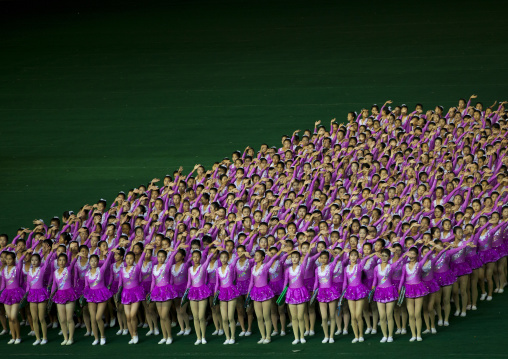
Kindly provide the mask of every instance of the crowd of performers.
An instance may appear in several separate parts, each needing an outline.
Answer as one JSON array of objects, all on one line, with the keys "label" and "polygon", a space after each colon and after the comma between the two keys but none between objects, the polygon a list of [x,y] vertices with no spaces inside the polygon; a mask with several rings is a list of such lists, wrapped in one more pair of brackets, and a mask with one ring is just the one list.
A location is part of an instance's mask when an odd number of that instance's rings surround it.
[{"label": "crowd of performers", "polygon": [[[129,345],[138,343],[138,328],[149,327],[148,335],[159,335],[159,344],[169,344],[194,330],[196,345],[208,343],[205,334],[208,322],[214,329],[212,336],[227,346],[254,334],[263,345],[292,328],[292,344],[305,343],[322,327],[323,343],[331,343],[352,328],[355,344],[380,331],[381,342],[391,342],[406,333],[408,321],[411,341],[421,341],[424,333],[436,334],[439,326],[449,326],[451,317],[466,317],[468,311],[481,310],[481,303],[504,291],[507,279],[508,231],[508,142],[505,103],[485,108],[480,102],[471,107],[472,96],[445,112],[440,105],[424,113],[422,104],[411,110],[405,105],[389,108],[390,100],[382,106],[349,113],[345,125],[332,120],[328,128],[316,121],[314,130],[296,131],[290,136],[283,136],[281,149],[263,144],[258,152],[250,147],[214,164],[210,171],[197,164],[189,175],[182,175],[182,169],[126,193],[120,192],[110,206],[102,199],[92,206],[86,204],[76,213],[69,211],[47,223],[37,219],[31,229],[21,227],[11,242],[6,234],[0,236],[1,261],[0,314],[3,335],[11,334],[10,344],[21,343],[20,320],[29,324],[35,345],[46,345],[48,329],[60,327],[63,345],[73,345],[77,328],[83,328],[93,345],[106,345],[105,327],[118,326],[117,335],[129,335]],[[253,334],[254,317],[258,324]]]}]

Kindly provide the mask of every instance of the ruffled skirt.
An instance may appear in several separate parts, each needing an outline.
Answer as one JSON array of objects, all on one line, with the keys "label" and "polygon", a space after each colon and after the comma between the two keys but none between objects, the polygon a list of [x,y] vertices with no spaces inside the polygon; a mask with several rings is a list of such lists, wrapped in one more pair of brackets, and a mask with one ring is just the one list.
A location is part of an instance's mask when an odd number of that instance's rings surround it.
[{"label": "ruffled skirt", "polygon": [[469,265],[472,270],[478,269],[482,267],[483,265],[483,263],[480,258],[477,254],[474,254],[474,255],[467,257],[466,256],[466,261]]},{"label": "ruffled skirt", "polygon": [[440,290],[440,286],[439,285],[436,281],[435,279],[431,279],[433,280],[425,281],[425,280],[423,281],[424,283],[427,287],[429,291],[429,295],[430,294],[434,293]]},{"label": "ruffled skirt", "polygon": [[199,287],[190,287],[190,289],[188,295],[188,299],[192,301],[200,301],[205,299],[211,296],[212,295],[212,291],[210,290],[206,284]]},{"label": "ruffled skirt", "polygon": [[52,299],[53,302],[57,304],[65,304],[71,302],[72,302],[78,299],[80,295],[78,294],[74,288],[67,288],[69,289],[61,290],[57,290]]},{"label": "ruffled skirt", "polygon": [[383,303],[387,303],[392,302],[397,300],[399,296],[397,288],[392,284],[393,285],[391,285],[387,287],[376,287],[375,290],[372,300],[376,302]]},{"label": "ruffled skirt", "polygon": [[6,305],[11,305],[15,304],[20,303],[23,298],[25,294],[25,290],[23,288],[19,287],[18,288],[6,289],[5,288],[0,296],[0,303],[2,303]]},{"label": "ruffled skirt", "polygon": [[362,282],[358,285],[354,286],[348,285],[344,296],[345,299],[354,301],[362,299],[367,297],[369,293],[369,291]]},{"label": "ruffled skirt", "polygon": [[483,264],[485,264],[498,261],[500,259],[500,255],[499,254],[495,249],[491,248],[490,249],[483,251],[478,251],[478,255]]},{"label": "ruffled skirt", "polygon": [[246,295],[248,294],[248,290],[250,283],[250,281],[246,280],[242,281],[237,281],[236,286],[238,291],[240,295]]},{"label": "ruffled skirt", "polygon": [[468,275],[472,273],[472,269],[468,263],[466,262],[461,262],[463,263],[453,264],[452,262],[452,269],[456,277],[460,277],[464,275]]},{"label": "ruffled skirt", "polygon": [[275,296],[273,291],[272,290],[269,285],[265,285],[267,286],[259,287],[253,286],[252,290],[251,288],[250,296],[253,301],[263,302],[264,301],[272,299]]},{"label": "ruffled skirt", "polygon": [[143,301],[146,299],[146,294],[144,289],[141,285],[136,287],[130,288],[129,289],[123,288],[121,296],[121,303],[125,305],[126,305]]},{"label": "ruffled skirt", "polygon": [[272,290],[275,295],[278,296],[281,294],[284,288],[284,280],[278,280],[276,281],[270,281],[268,284]]},{"label": "ruffled skirt", "polygon": [[448,270],[448,271],[440,273],[436,272],[434,272],[434,278],[438,284],[442,287],[445,287],[451,285],[456,282],[457,278],[453,271],[452,270]]},{"label": "ruffled skirt", "polygon": [[304,286],[303,286],[299,288],[288,288],[286,295],[286,303],[289,304],[293,304],[293,305],[305,303],[309,301],[310,300],[310,296],[308,291],[306,287]]},{"label": "ruffled skirt", "polygon": [[313,291],[315,280],[315,278],[314,277],[310,278],[304,279],[304,284],[306,288],[309,293]]},{"label": "ruffled skirt", "polygon": [[164,286],[155,286],[152,291],[151,294],[151,301],[156,302],[163,302],[174,299],[179,295],[171,284],[168,284]]},{"label": "ruffled skirt", "polygon": [[235,285],[231,285],[233,286],[225,287],[220,287],[219,289],[219,293],[218,300],[226,302],[235,299],[240,296],[238,290]]},{"label": "ruffled skirt", "polygon": [[32,303],[40,303],[45,301],[49,299],[49,295],[47,289],[45,288],[40,288],[38,289],[29,289],[27,297],[27,302]]},{"label": "ruffled skirt", "polygon": [[423,297],[429,294],[429,290],[427,286],[426,286],[424,282],[419,282],[421,283],[413,284],[405,284],[406,291],[405,292],[405,297],[408,298],[416,298]]},{"label": "ruffled skirt", "polygon": [[173,285],[173,289],[175,290],[177,294],[177,298],[182,298],[186,290],[186,283],[180,283],[182,284]]},{"label": "ruffled skirt", "polygon": [[340,297],[341,293],[338,291],[336,287],[333,286],[329,288],[318,288],[318,293],[316,298],[318,302],[324,303],[328,303],[336,300]]},{"label": "ruffled skirt", "polygon": [[83,295],[87,302],[96,303],[100,303],[108,301],[113,296],[113,292],[111,292],[108,288],[104,287],[102,288],[95,289],[91,288],[85,288]]}]

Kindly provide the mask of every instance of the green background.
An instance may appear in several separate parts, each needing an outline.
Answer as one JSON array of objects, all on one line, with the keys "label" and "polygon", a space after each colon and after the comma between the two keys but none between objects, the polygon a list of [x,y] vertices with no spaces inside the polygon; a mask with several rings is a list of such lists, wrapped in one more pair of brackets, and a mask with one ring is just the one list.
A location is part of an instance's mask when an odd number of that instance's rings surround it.
[{"label": "green background", "polygon": [[[12,236],[19,226],[29,226],[34,218],[48,219],[104,197],[111,202],[118,191],[132,188],[183,166],[187,173],[196,162],[206,166],[250,145],[257,149],[262,142],[279,146],[281,135],[312,127],[316,119],[327,125],[332,117],[344,121],[347,112],[387,100],[412,105],[422,101],[425,109],[456,104],[458,99],[476,93],[487,107],[495,100],[505,100],[508,91],[507,70],[506,4],[502,2],[442,1],[411,2],[329,1],[228,1],[93,0],[83,1],[0,2],[0,216],[0,231]],[[222,349],[215,340],[200,348],[176,343],[170,347],[139,345],[128,353],[143,356],[148,348],[156,355],[200,356],[226,354],[251,356],[263,354],[309,355],[316,350],[325,354],[373,355],[372,348],[390,355],[504,356],[505,310],[506,299],[496,299],[468,318],[455,320],[443,334],[411,346],[406,340],[380,346],[375,339],[356,345],[321,345],[317,338],[305,346],[291,347],[289,338],[262,347],[254,345],[257,338],[249,338],[237,346]],[[72,353],[81,357],[92,352],[75,350],[90,346],[78,333],[76,347],[57,350],[54,341],[43,349],[32,349],[27,343],[7,353]],[[125,355],[124,339],[111,337],[111,345],[93,352]]]}]

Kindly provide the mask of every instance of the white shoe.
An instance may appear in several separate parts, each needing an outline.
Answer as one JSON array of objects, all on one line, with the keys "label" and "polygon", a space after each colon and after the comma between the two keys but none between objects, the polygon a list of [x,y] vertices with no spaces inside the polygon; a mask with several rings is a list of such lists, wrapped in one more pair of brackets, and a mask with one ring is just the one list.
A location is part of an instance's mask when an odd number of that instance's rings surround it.
[{"label": "white shoe", "polygon": [[271,334],[271,336],[275,336],[279,334],[277,331],[273,331]]},{"label": "white shoe", "polygon": [[58,323],[54,322],[53,324],[52,322],[52,328],[55,329],[58,327]]},{"label": "white shoe", "polygon": [[498,291],[499,294],[504,293],[504,289],[502,288],[501,287]]},{"label": "white shoe", "polygon": [[162,338],[164,339],[162,339],[157,343],[160,344],[166,344],[166,339]]},{"label": "white shoe", "polygon": [[329,338],[328,344],[329,343],[334,343],[334,338]]},{"label": "white shoe", "polygon": [[156,328],[154,330],[154,335],[157,336],[160,334],[159,330],[160,329]]},{"label": "white shoe", "polygon": [[121,335],[123,331],[124,330],[120,329],[116,332],[116,335]]},{"label": "white shoe", "polygon": [[14,344],[15,340],[16,339],[13,339],[9,340],[7,344]]},{"label": "white shoe", "polygon": [[[499,291],[499,290],[497,287],[495,290],[494,288],[494,293],[498,293]],[[21,326],[21,323],[20,324]]]},{"label": "white shoe", "polygon": [[35,336],[35,332],[34,331],[30,331],[28,334],[28,336]]},{"label": "white shoe", "polygon": [[489,301],[493,300],[492,299],[492,296],[487,296],[486,300]]},{"label": "white shoe", "polygon": [[251,333],[253,332],[247,331],[245,332],[245,336],[249,336],[253,334]]},{"label": "white shoe", "polygon": [[263,344],[264,342],[264,338],[262,338],[256,343],[259,344]]},{"label": "white shoe", "polygon": [[416,337],[410,337],[412,338],[408,341],[412,342],[416,341]]},{"label": "white shoe", "polygon": [[438,320],[437,325],[439,326],[443,326],[443,321],[442,320]]},{"label": "white shoe", "polygon": [[229,342],[229,344],[235,344],[235,339],[230,339]]},{"label": "white shoe", "polygon": [[474,305],[470,308],[474,311],[478,310],[477,309],[477,306]]},{"label": "white shoe", "polygon": [[309,335],[309,331],[305,331],[304,334],[304,336],[308,336]]},{"label": "white shoe", "polygon": [[387,342],[391,343],[392,341],[393,343],[393,337],[388,337]]},{"label": "white shoe", "polygon": [[286,334],[286,332],[285,331],[281,331],[280,336],[285,336]]},{"label": "white shoe", "polygon": [[443,323],[444,326],[449,326],[449,322],[445,321]]},{"label": "white shoe", "polygon": [[241,331],[243,332],[240,332],[239,336],[241,336],[239,337],[245,336],[245,331]]},{"label": "white shoe", "polygon": [[67,344],[67,341],[65,340],[60,344],[63,346]]},{"label": "white shoe", "polygon": [[[58,334],[59,336],[63,335],[63,331],[61,329]],[[88,333],[88,332],[87,331],[87,333]],[[85,335],[86,337],[86,334]]]},{"label": "white shoe", "polygon": [[480,301],[486,300],[484,299],[487,297],[487,293],[482,293],[480,297]]},{"label": "white shoe", "polygon": [[5,335],[7,332],[8,331],[4,329],[4,331],[3,329],[0,333],[0,336]]},{"label": "white shoe", "polygon": [[128,333],[128,329],[124,329],[122,333],[122,335],[127,335]]},{"label": "white shoe", "polygon": [[147,332],[146,335],[146,336],[150,336],[153,335],[153,331],[151,330]]},{"label": "white shoe", "polygon": [[382,337],[382,340],[381,338],[380,343],[384,343],[387,342],[387,337]]},{"label": "white shoe", "polygon": [[224,335],[224,330],[220,329],[218,332],[219,337],[220,336]]},{"label": "white shoe", "polygon": [[201,340],[198,339],[194,344],[194,345],[198,345],[201,344]]},{"label": "white shoe", "polygon": [[299,339],[295,339],[292,343],[294,345],[298,344],[299,343]]},{"label": "white shoe", "polygon": [[184,331],[182,330],[180,331],[175,335],[180,336],[184,334]]},{"label": "white shoe", "polygon": [[225,339],[227,340],[222,344],[227,345],[231,344],[230,343],[230,340],[229,339]]},{"label": "white shoe", "polygon": [[309,336],[314,336],[315,334],[315,332],[311,330],[309,332]]},{"label": "white shoe", "polygon": [[431,328],[431,332],[432,334],[436,334],[437,332],[438,331],[434,328]]},{"label": "white shoe", "polygon": [[69,346],[73,344],[73,340],[67,340],[67,341],[66,345]]},{"label": "white shoe", "polygon": [[104,328],[108,328],[109,324],[110,323],[104,323]]},{"label": "white shoe", "polygon": [[361,336],[359,339],[359,342],[363,342],[364,340],[363,336],[362,338]]},{"label": "white shoe", "polygon": [[360,340],[358,338],[354,338],[352,341],[352,343],[356,343]]},{"label": "white shoe", "polygon": [[423,340],[422,337],[417,337],[417,341],[421,342]]},{"label": "white shoe", "polygon": [[134,336],[133,340],[133,344],[137,344],[139,340],[138,336],[136,336],[138,335]]},{"label": "white shoe", "polygon": [[348,330],[346,329],[345,328],[342,332],[343,335],[347,335],[348,334]]},{"label": "white shoe", "polygon": [[99,344],[99,339],[98,341],[97,339],[93,341],[92,345],[94,346],[98,344]]},{"label": "white shoe", "polygon": [[466,310],[471,310],[471,305],[467,305],[466,308]]},{"label": "white shoe", "polygon": [[213,336],[218,335],[218,330],[215,330],[212,334]]},{"label": "white shoe", "polygon": [[329,338],[327,338],[325,337],[322,341],[322,343],[328,343],[329,342]]},{"label": "white shoe", "polygon": [[44,340],[41,340],[40,345],[44,345],[47,344],[48,341],[46,339],[42,339]]},{"label": "white shoe", "polygon": [[377,334],[377,330],[373,328],[370,334],[372,335]]},{"label": "white shoe", "polygon": [[172,338],[168,338],[166,341],[166,345],[168,345],[172,344],[173,341]]},{"label": "white shoe", "polygon": [[16,339],[14,342],[15,346],[16,345],[21,343],[21,339]]},{"label": "white shoe", "polygon": [[466,315],[466,312],[461,312],[460,316],[462,317],[466,317],[467,313]]},{"label": "white shoe", "polygon": [[143,326],[143,323],[138,323],[137,327],[140,328]]},{"label": "white shoe", "polygon": [[84,335],[86,337],[90,336],[91,334],[91,333],[87,331]]},{"label": "white shoe", "polygon": [[172,328],[177,326],[177,323],[175,322],[171,322],[171,326]]},{"label": "white shoe", "polygon": [[406,329],[401,329],[401,335],[405,335],[407,333]]},{"label": "white shoe", "polygon": [[191,329],[190,328],[185,330],[183,335],[186,336],[190,334],[191,333]]},{"label": "white shoe", "polygon": [[401,333],[401,330],[399,329],[397,329],[395,333],[396,335],[397,333],[397,335]]},{"label": "white shoe", "polygon": [[101,338],[100,341],[100,345],[102,346],[106,344],[106,338]]},{"label": "white shoe", "polygon": [[333,334],[338,335],[339,335],[343,332],[341,331],[343,330],[339,329]]},{"label": "white shoe", "polygon": [[372,330],[371,328],[367,328],[365,331],[365,334],[370,334]]},{"label": "white shoe", "polygon": [[460,311],[458,309],[454,314],[454,316],[458,317],[460,315]]},{"label": "white shoe", "polygon": [[236,325],[238,328],[240,325],[240,324],[237,320]]},{"label": "white shoe", "polygon": [[148,328],[148,324],[146,323],[144,323],[142,327],[145,329]]},{"label": "white shoe", "polygon": [[305,344],[306,342],[307,341],[303,338],[301,338],[300,341],[301,344]]},{"label": "white shoe", "polygon": [[132,339],[127,343],[129,344],[133,344],[134,340]]},{"label": "white shoe", "polygon": [[207,342],[205,338],[202,338],[201,343],[202,344],[207,344]]},{"label": "white shoe", "polygon": [[287,325],[287,327],[290,327],[288,328],[292,327],[292,322],[289,322]]},{"label": "white shoe", "polygon": [[112,318],[109,324],[110,327],[114,327],[116,324],[116,319],[113,318],[113,320]]},{"label": "white shoe", "polygon": [[423,334],[427,334],[431,332],[429,331],[431,330],[427,329],[426,330],[421,333]]}]

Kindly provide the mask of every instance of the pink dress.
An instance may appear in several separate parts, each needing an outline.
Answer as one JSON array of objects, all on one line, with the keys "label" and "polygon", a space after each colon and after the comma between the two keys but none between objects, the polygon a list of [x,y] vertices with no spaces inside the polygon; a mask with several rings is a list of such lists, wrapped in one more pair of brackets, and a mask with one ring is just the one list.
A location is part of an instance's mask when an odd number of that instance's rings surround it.
[{"label": "pink dress", "polygon": [[286,303],[294,305],[308,302],[310,298],[310,295],[304,283],[304,269],[307,265],[307,261],[309,260],[309,253],[307,253],[303,260],[301,264],[299,264],[295,270],[292,265],[286,269],[285,276],[284,287],[289,286],[286,294]]}]

